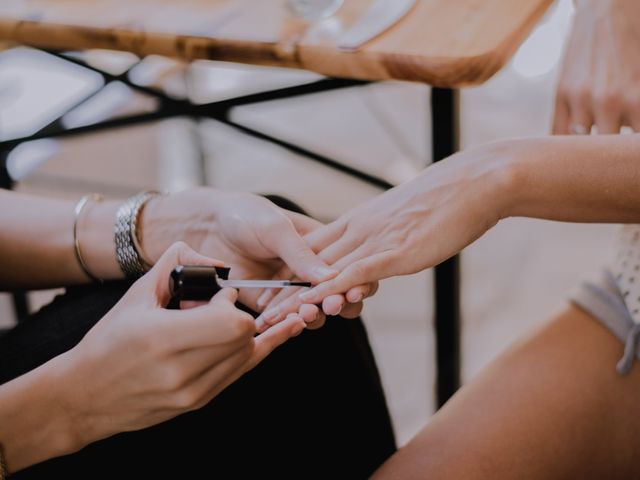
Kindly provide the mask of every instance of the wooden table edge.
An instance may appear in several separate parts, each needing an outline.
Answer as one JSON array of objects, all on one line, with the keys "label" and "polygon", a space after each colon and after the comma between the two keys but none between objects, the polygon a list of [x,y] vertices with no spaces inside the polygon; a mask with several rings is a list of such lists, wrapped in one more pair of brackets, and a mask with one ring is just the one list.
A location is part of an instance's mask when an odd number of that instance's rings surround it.
[{"label": "wooden table edge", "polygon": [[[121,29],[105,29],[59,24],[45,24],[35,21],[0,18],[0,40],[14,41],[32,47],[55,50],[105,49],[131,52],[142,57],[149,55],[161,55],[189,61],[194,60],[212,60],[310,70],[323,75],[366,80],[392,80],[420,82],[440,87],[455,88],[483,84],[505,65],[554,0],[544,0],[525,20],[524,24],[501,42],[495,49],[473,56],[430,58],[414,55],[369,51],[365,48],[355,52],[343,51],[325,46],[280,44],[238,40],[217,39],[205,37],[144,32]],[[345,73],[343,58],[350,55],[357,55],[356,66]]]}]

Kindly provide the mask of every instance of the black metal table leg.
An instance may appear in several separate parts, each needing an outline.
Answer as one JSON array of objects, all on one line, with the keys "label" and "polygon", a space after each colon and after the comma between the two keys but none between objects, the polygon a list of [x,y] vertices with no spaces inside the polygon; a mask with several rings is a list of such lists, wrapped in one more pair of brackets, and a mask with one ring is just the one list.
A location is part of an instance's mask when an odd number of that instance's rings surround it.
[{"label": "black metal table leg", "polygon": [[[460,256],[456,256],[435,268],[435,304],[434,323],[436,342],[436,396],[438,408],[445,404],[460,386],[460,346],[461,332],[460,297]],[[457,90],[433,88],[431,96],[433,161],[440,161],[456,152],[459,147],[459,94]]]}]

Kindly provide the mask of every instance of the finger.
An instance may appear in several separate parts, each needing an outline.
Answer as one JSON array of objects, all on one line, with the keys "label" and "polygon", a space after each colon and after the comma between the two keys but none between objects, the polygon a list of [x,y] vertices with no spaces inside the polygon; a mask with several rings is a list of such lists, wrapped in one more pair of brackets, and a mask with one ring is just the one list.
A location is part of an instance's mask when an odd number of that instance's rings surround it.
[{"label": "finger", "polygon": [[336,316],[340,314],[340,313],[347,303],[346,298],[340,294],[332,295],[326,298],[322,302],[322,309],[326,315],[331,316]]},{"label": "finger", "polygon": [[238,290],[231,288],[223,288],[210,300],[209,304],[217,304],[222,302],[226,302],[232,306],[234,306],[237,301],[239,293]]},{"label": "finger", "polygon": [[273,245],[266,245],[282,259],[299,278],[316,284],[327,280],[337,275],[337,271],[331,268],[317,256],[295,229],[292,223],[288,223],[278,234],[272,241]]},{"label": "finger", "polygon": [[223,262],[203,256],[196,252],[183,242],[178,242],[169,247],[150,271],[135,284],[134,287],[136,292],[140,291],[156,304],[164,307],[169,303],[171,296],[169,282],[170,275],[173,269],[180,265],[195,265],[218,266],[224,266]]},{"label": "finger", "polygon": [[570,133],[569,126],[569,106],[566,100],[566,96],[559,92],[556,99],[556,103],[552,129],[553,134],[558,135],[567,135]]},{"label": "finger", "polygon": [[326,320],[327,318],[326,316],[322,314],[315,321],[311,323],[307,323],[306,325],[306,329],[309,330],[317,330],[321,328],[326,324]]},{"label": "finger", "polygon": [[208,302],[204,301],[181,301],[180,304],[180,309],[183,310],[187,310],[193,308],[194,308],[205,305]]},{"label": "finger", "polygon": [[316,305],[304,304],[299,309],[298,314],[303,320],[307,324],[313,323],[318,320],[320,314],[320,310]]},{"label": "finger", "polygon": [[185,350],[172,357],[172,364],[161,370],[162,379],[158,379],[159,385],[165,385],[168,390],[176,390],[182,388],[195,381],[214,366],[222,363],[231,357],[248,348],[253,346],[253,337],[243,342],[234,342],[226,344],[222,347],[201,347]]},{"label": "finger", "polygon": [[287,317],[284,321],[266,331],[255,338],[255,346],[254,351],[247,365],[247,369],[251,369],[265,358],[279,346],[292,337],[299,335],[305,328],[305,322],[299,315],[293,314]]},{"label": "finger", "polygon": [[165,311],[165,322],[174,338],[177,348],[182,349],[210,346],[218,346],[238,342],[249,341],[257,332],[255,322],[251,315],[236,308],[234,303],[238,293],[232,289],[223,289],[207,304],[184,311]]},{"label": "finger", "polygon": [[[259,310],[263,311],[277,294],[281,293],[281,289],[265,289],[258,298],[256,303]],[[294,274],[288,266],[284,265],[280,269],[271,279],[278,280],[288,280],[294,278]]]},{"label": "finger", "polygon": [[316,252],[320,252],[330,245],[342,238],[347,228],[347,223],[340,219],[328,225],[318,229],[305,236],[305,240],[310,247]]},{"label": "finger", "polygon": [[[277,293],[267,306],[265,310],[262,315],[265,319],[269,318],[274,317],[274,310],[278,310],[278,307],[289,299],[296,299],[300,293],[309,289],[303,288],[291,288],[289,289],[284,289]],[[290,313],[296,311],[300,304],[294,303],[289,304],[291,305],[295,304],[295,308],[290,309],[285,313]]]},{"label": "finger", "polygon": [[244,374],[247,370],[246,366],[253,352],[253,348],[244,348],[235,352],[227,358],[216,363],[212,366],[193,379],[191,383],[171,394],[168,401],[171,404],[179,411],[186,411],[195,410],[203,407],[207,404],[221,392]]},{"label": "finger", "polygon": [[569,105],[569,134],[576,135],[586,135],[590,134],[594,119],[592,114],[591,97],[590,92],[586,90],[580,90],[573,95],[572,96]]},{"label": "finger", "polygon": [[[335,291],[314,301],[301,301],[299,297],[297,298],[288,294],[280,294],[275,297],[258,319],[260,322],[268,325],[273,325],[279,322],[289,313],[297,311],[302,303],[320,304],[327,296],[335,294],[342,294],[342,291]],[[344,267],[349,266],[349,268],[354,268],[351,264],[369,256],[370,247],[366,245],[362,245],[343,258],[333,266],[339,270]],[[304,289],[300,291],[300,295],[309,290]],[[352,287],[359,286],[354,284]]]},{"label": "finger", "polygon": [[364,285],[360,285],[353,288],[349,290],[345,296],[349,303],[361,303],[364,299],[373,295],[377,289],[377,282],[372,282]]},{"label": "finger", "polygon": [[363,310],[364,306],[363,301],[358,303],[350,303],[345,306],[340,313],[340,316],[346,319],[353,319],[358,318],[361,314]]},{"label": "finger", "polygon": [[263,311],[265,308],[272,300],[277,294],[279,290],[273,289],[265,289],[259,297],[256,302],[259,311]]},{"label": "finger", "polygon": [[635,133],[640,133],[640,105],[636,106],[633,106],[628,109],[626,116],[627,121],[626,123],[632,128]]},{"label": "finger", "polygon": [[307,235],[325,226],[325,225],[317,220],[307,216],[298,213],[284,210],[285,213],[289,218],[292,222],[297,232],[302,236]]},{"label": "finger", "polygon": [[329,264],[335,266],[334,264],[339,260],[362,246],[362,242],[356,238],[352,238],[346,235],[345,235],[333,243],[327,246],[318,254],[320,258]]},{"label": "finger", "polygon": [[595,101],[596,103],[594,110],[595,122],[598,130],[598,134],[619,134],[622,124],[622,104],[618,95],[612,93],[598,96]]},{"label": "finger", "polygon": [[327,297],[347,291],[356,286],[369,282],[380,280],[392,275],[395,258],[391,252],[383,252],[357,261],[346,268],[335,278],[319,285],[310,290],[299,295],[300,301],[304,303],[312,303],[317,304]]}]

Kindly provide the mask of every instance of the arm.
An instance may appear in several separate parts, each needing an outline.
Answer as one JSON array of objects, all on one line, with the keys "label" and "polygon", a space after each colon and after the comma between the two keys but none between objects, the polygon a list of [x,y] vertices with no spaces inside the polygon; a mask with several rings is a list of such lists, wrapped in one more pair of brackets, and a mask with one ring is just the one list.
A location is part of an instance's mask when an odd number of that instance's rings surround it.
[{"label": "arm", "polygon": [[[142,246],[148,259],[154,263],[170,245],[183,240],[201,253],[225,260],[235,278],[271,278],[276,272],[318,283],[336,274],[307,245],[301,237],[322,225],[310,218],[280,209],[264,198],[249,194],[223,192],[208,188],[199,188],[153,199],[143,209],[141,218]],[[0,221],[4,227],[0,233],[0,263],[6,267],[0,271],[0,288],[30,288],[62,286],[89,281],[75,258],[73,238],[74,203],[2,191],[0,195]],[[87,203],[78,222],[78,236],[84,260],[93,276],[106,280],[121,278],[122,274],[115,259],[114,235],[113,230],[119,202],[108,201]],[[242,292],[240,300],[255,310],[261,310],[265,306],[258,301],[261,291]],[[359,299],[342,311],[344,316],[357,316],[363,305]],[[376,289],[370,287],[355,289],[362,292],[362,299]],[[335,296],[333,304],[343,305],[347,301],[341,296]],[[330,314],[335,309],[328,301]],[[319,315],[319,325],[324,319]]]},{"label": "arm", "polygon": [[178,264],[215,265],[220,263],[197,254],[183,244],[176,244],[167,251],[148,274],[138,281],[111,311],[95,325],[77,346],[25,375],[0,386],[0,442],[3,446],[10,473],[53,457],[74,452],[93,442],[121,432],[143,429],[203,406],[230,384],[253,367],[287,339],[301,332],[305,325],[301,317],[294,314],[278,328],[255,337],[256,329],[252,316],[235,308],[237,292],[228,288],[220,292],[208,303],[185,310],[165,310],[169,295],[167,278],[171,270]]},{"label": "arm", "polygon": [[575,21],[569,41],[559,82],[553,131],[559,134],[577,133],[588,134],[594,124],[599,133],[619,133],[621,126],[627,125],[640,132],[640,59],[637,54],[640,47],[640,3],[635,0],[577,0]]},{"label": "arm", "polygon": [[[73,242],[74,202],[27,195],[0,190],[0,225],[0,263],[3,267],[0,271],[0,288],[41,288],[77,284],[89,281],[75,258]],[[106,202],[101,204],[91,203],[86,206],[79,225],[79,236],[82,246],[82,253],[86,258],[94,274],[104,279],[117,279],[122,275],[116,263],[113,244],[113,228],[117,206],[117,202]]]},{"label": "arm", "polygon": [[347,291],[354,285],[417,272],[434,266],[459,252],[504,218],[519,216],[571,222],[601,222],[624,223],[640,222],[640,135],[584,137],[559,137],[505,141],[468,150],[430,167],[416,178],[348,212],[335,222],[308,235],[310,244],[326,262],[342,271],[339,276],[302,295],[300,299],[290,298],[278,306],[271,306],[265,313],[266,318],[271,317],[270,310],[275,309],[277,314],[267,324],[274,324],[301,301],[318,304],[329,295]]}]

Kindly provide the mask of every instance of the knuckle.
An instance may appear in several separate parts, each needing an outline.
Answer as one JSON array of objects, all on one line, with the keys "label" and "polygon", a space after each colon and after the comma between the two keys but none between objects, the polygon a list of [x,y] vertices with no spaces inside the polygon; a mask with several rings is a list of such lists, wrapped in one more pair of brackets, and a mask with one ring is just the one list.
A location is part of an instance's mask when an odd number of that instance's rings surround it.
[{"label": "knuckle", "polygon": [[571,95],[572,89],[566,83],[562,83],[558,86],[557,91],[557,101],[566,101]]},{"label": "knuckle", "polygon": [[256,331],[255,321],[251,315],[247,314],[236,314],[233,320],[232,325],[232,333],[234,338],[247,339],[251,339],[255,335]]},{"label": "knuckle", "polygon": [[618,92],[614,91],[602,91],[597,94],[595,98],[595,104],[601,109],[607,111],[615,110],[619,106],[621,102],[621,98]]},{"label": "knuckle", "polygon": [[177,241],[171,245],[167,251],[171,253],[169,254],[177,255],[184,252],[188,250],[188,246],[185,242],[181,241]]},{"label": "knuckle", "polygon": [[184,385],[186,380],[186,376],[184,370],[175,364],[171,364],[166,366],[163,370],[162,381],[162,388],[164,391],[171,392],[179,391]]},{"label": "knuckle", "polygon": [[630,97],[627,98],[625,103],[628,111],[633,112],[640,112],[640,95],[636,96]]},{"label": "knuckle", "polygon": [[575,103],[585,105],[591,104],[592,100],[592,89],[587,85],[583,85],[576,88],[570,93],[568,93],[568,96],[572,97]]},{"label": "knuckle", "polygon": [[252,356],[255,349],[255,341],[252,337],[240,351],[239,354],[239,358],[242,363],[246,362],[251,356]]},{"label": "knuckle", "polygon": [[199,393],[195,388],[182,388],[175,392],[172,397],[172,403],[174,407],[180,410],[192,410],[196,408],[199,404],[201,400]]},{"label": "knuckle", "polygon": [[356,263],[351,267],[351,271],[353,275],[357,278],[363,278],[365,277],[369,274],[370,268],[366,265],[362,263]]},{"label": "knuckle", "polygon": [[166,342],[162,336],[145,334],[145,332],[141,331],[136,334],[134,340],[135,350],[142,355],[156,357],[163,355],[168,349]]}]

